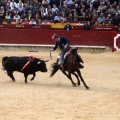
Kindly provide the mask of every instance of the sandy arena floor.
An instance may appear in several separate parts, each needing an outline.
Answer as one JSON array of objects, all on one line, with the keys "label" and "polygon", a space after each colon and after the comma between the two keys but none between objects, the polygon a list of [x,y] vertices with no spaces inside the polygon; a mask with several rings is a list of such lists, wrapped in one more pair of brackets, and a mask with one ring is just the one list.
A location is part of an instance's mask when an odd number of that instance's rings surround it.
[{"label": "sandy arena floor", "polygon": [[[0,120],[120,120],[120,52],[114,52],[116,53],[109,52],[93,54],[91,53],[80,53],[85,63],[84,64],[85,68],[81,70],[83,78],[87,84],[90,88],[90,90],[86,90],[82,83],[79,87],[73,87],[70,81],[59,71],[51,78],[49,78],[50,72],[50,65],[55,62],[58,54],[57,52],[52,52],[53,59],[46,63],[47,64],[48,72],[46,73],[37,72],[35,80],[31,82],[30,80],[31,76],[29,76],[28,80],[28,84],[24,84],[24,77],[22,73],[14,72],[14,75],[16,79],[15,83],[7,76],[6,72],[1,69],[0,70]],[[1,60],[3,56],[18,56],[33,55],[37,57],[41,58],[45,60],[49,59],[49,51],[30,52],[24,51],[14,51],[8,50],[4,51],[0,50],[0,63],[1,65]]]}]

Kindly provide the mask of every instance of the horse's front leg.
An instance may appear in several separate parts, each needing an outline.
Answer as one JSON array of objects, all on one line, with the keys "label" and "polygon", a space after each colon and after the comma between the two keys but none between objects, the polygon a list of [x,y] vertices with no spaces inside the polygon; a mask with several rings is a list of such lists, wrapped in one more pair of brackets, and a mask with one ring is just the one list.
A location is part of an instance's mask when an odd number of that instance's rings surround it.
[{"label": "horse's front leg", "polygon": [[69,78],[71,81],[73,85],[73,87],[76,87],[76,85],[72,79],[71,74],[69,71],[68,75],[69,73]]},{"label": "horse's front leg", "polygon": [[78,83],[78,87],[80,85],[80,81],[78,76],[74,71],[73,75],[77,78]]},{"label": "horse's front leg", "polygon": [[70,79],[72,84],[74,85],[72,86],[76,86],[76,85],[72,79],[70,72],[69,75],[64,71],[60,70],[62,71],[64,75],[66,75],[68,79]]}]

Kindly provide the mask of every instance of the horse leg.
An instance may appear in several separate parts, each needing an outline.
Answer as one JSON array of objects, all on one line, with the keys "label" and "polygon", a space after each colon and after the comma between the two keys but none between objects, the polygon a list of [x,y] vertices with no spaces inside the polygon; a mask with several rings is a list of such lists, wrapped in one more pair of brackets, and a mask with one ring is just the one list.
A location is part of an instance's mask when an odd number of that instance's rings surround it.
[{"label": "horse leg", "polygon": [[27,82],[27,80],[28,74],[25,74],[24,72],[25,82],[26,84]]},{"label": "horse leg", "polygon": [[86,89],[90,89],[89,88],[86,84],[81,74],[80,70],[77,71],[77,72],[79,76],[81,79],[81,80],[86,88]]},{"label": "horse leg", "polygon": [[72,79],[71,74],[69,71],[69,78],[71,81],[73,85],[73,87],[76,87],[76,85]]},{"label": "horse leg", "polygon": [[13,81],[14,83],[15,81],[15,79],[13,75],[13,72],[7,72],[7,74]]},{"label": "horse leg", "polygon": [[78,87],[80,85],[80,81],[78,75],[75,73],[72,74],[77,78],[78,83]]},{"label": "horse leg", "polygon": [[37,74],[33,73],[33,78],[32,76],[31,81],[34,80],[34,79],[36,75]]},{"label": "horse leg", "polygon": [[72,86],[76,86],[76,85],[72,79],[70,72],[69,75],[64,71],[60,70],[62,71],[64,75],[66,75],[68,79],[70,79],[72,84],[74,85]]}]

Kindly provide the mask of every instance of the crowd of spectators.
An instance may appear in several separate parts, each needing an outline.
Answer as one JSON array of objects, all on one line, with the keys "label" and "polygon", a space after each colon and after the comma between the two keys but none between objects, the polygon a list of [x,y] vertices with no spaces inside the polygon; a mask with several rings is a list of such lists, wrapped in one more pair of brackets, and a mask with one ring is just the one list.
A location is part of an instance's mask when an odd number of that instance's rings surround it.
[{"label": "crowd of spectators", "polygon": [[90,23],[90,25],[95,26],[99,25],[99,24],[104,26],[106,22],[110,26],[119,26],[120,22],[120,0],[2,0],[0,2],[0,19],[5,19],[9,21],[13,19],[17,21],[15,22],[18,24],[24,21],[31,21],[31,23],[34,22],[34,24],[40,24],[45,23],[49,24],[50,21],[53,21],[55,23],[60,22],[65,23],[63,22],[74,21],[82,23],[84,21],[89,21]]}]

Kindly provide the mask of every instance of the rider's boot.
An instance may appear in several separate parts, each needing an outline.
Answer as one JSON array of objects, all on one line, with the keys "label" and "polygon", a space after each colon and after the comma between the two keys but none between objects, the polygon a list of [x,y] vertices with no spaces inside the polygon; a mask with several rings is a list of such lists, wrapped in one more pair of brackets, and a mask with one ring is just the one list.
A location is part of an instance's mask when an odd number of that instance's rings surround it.
[{"label": "rider's boot", "polygon": [[77,61],[80,62],[84,63],[84,62],[79,54],[78,56],[77,54]]},{"label": "rider's boot", "polygon": [[79,63],[79,68],[82,69],[85,67],[83,65]]}]

